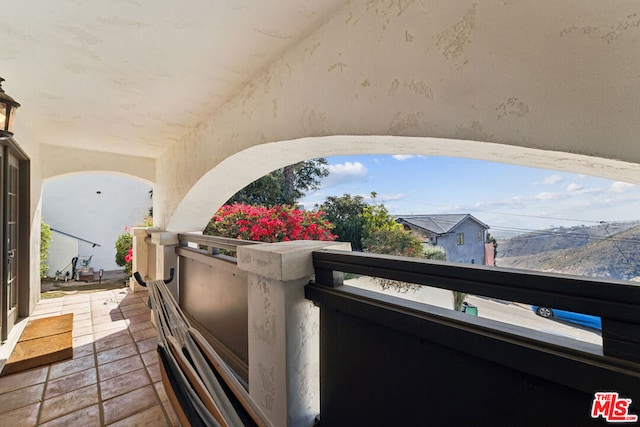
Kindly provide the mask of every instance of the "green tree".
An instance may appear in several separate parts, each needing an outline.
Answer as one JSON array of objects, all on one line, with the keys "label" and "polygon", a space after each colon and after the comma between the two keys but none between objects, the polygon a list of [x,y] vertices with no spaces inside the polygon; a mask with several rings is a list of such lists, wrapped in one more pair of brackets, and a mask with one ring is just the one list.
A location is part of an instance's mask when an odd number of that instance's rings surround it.
[{"label": "green tree", "polygon": [[373,253],[423,258],[425,254],[424,250],[424,246],[421,240],[414,234],[400,227],[385,227],[387,228],[378,229],[368,235],[363,240],[363,245],[367,252]]},{"label": "green tree", "polygon": [[[363,211],[363,246],[367,252],[423,258],[437,260],[446,260],[446,254],[440,247],[429,247],[426,251],[422,241],[417,235],[408,230],[405,230],[403,226],[395,221],[394,217],[390,215],[384,205],[375,203],[376,194],[372,193],[373,203],[365,207]],[[406,292],[417,285],[414,285],[386,279],[377,279],[383,289],[393,288],[400,292]],[[467,294],[453,291],[453,307],[455,311],[460,311]]]},{"label": "green tree", "polygon": [[52,236],[52,231],[49,225],[42,220],[41,221],[41,227],[40,250],[40,277],[42,278],[46,277],[48,266],[47,262],[49,249],[50,244]]},{"label": "green tree", "polygon": [[373,234],[383,230],[388,230],[395,229],[404,230],[403,226],[396,222],[395,218],[391,215],[389,213],[383,203],[377,203],[376,201],[377,193],[373,192],[371,194],[372,202],[364,207],[362,214],[363,222],[363,239],[367,239]]},{"label": "green tree", "polygon": [[362,243],[364,222],[363,215],[364,209],[368,206],[363,197],[356,195],[345,194],[339,197],[335,196],[328,197],[320,207],[321,211],[325,212],[327,220],[335,225],[332,232],[338,236],[338,240],[351,243],[352,250],[362,252],[363,248]]},{"label": "green tree", "polygon": [[493,244],[494,256],[494,265],[497,265],[496,262],[497,257],[498,253],[498,244],[496,239],[488,232],[487,231],[486,238],[486,243],[491,243]]},{"label": "green tree", "polygon": [[304,196],[305,192],[318,189],[320,185],[321,179],[329,175],[326,159],[320,158],[305,161],[276,170],[251,183],[231,197],[225,204],[232,205],[236,203],[272,207],[278,205],[294,205]]}]

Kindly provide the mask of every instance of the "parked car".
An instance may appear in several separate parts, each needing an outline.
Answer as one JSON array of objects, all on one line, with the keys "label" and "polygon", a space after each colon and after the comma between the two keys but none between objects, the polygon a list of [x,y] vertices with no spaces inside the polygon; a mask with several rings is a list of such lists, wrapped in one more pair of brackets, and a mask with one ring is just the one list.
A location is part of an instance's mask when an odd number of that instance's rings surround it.
[{"label": "parked car", "polygon": [[596,316],[577,313],[569,311],[547,308],[549,307],[537,306],[531,306],[531,309],[538,315],[545,318],[554,318],[578,324],[595,329],[600,330],[602,329],[601,322],[601,318]]}]

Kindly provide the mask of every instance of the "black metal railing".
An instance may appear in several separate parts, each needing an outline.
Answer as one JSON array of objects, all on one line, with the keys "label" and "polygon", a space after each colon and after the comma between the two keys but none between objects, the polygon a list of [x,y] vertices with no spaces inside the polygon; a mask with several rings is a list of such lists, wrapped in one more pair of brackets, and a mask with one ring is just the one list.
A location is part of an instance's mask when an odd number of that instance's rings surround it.
[{"label": "black metal railing", "polygon": [[[614,391],[631,400],[637,414],[640,402],[640,286],[634,283],[423,260],[399,257],[327,250],[314,252],[315,281],[306,286],[305,295],[320,307],[321,424],[332,425],[460,425],[482,423],[486,425],[586,425],[593,421],[589,411],[596,392]],[[360,274],[535,305],[542,305],[602,317],[603,347],[529,329],[344,285],[342,279],[344,273]]]},{"label": "black metal railing", "polygon": [[178,235],[180,245],[176,250],[178,257],[180,287],[178,297],[179,305],[191,322],[207,339],[210,344],[232,368],[246,381],[248,380],[248,332],[247,273],[239,269],[234,255],[238,246],[256,243],[241,240],[185,233]]}]

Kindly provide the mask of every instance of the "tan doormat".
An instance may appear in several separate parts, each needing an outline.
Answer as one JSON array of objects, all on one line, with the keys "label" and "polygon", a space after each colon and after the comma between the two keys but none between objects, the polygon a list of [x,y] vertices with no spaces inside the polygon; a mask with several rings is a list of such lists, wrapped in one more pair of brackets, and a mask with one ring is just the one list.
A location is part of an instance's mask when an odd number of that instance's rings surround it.
[{"label": "tan doormat", "polygon": [[25,327],[13,351],[0,375],[3,376],[71,358],[73,357],[72,339],[73,313],[57,316],[30,320]]}]

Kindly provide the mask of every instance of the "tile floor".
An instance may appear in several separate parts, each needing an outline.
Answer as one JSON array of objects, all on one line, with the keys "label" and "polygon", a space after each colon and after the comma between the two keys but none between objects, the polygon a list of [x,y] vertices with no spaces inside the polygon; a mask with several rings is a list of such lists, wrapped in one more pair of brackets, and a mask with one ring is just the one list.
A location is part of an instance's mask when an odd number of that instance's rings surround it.
[{"label": "tile floor", "polygon": [[73,342],[74,354],[72,359],[0,378],[0,425],[13,427],[38,426],[172,426],[179,425],[162,385],[156,350],[156,332],[150,320],[150,311],[146,304],[146,292],[132,292],[127,288],[80,293],[40,301],[30,319],[74,312]]}]

